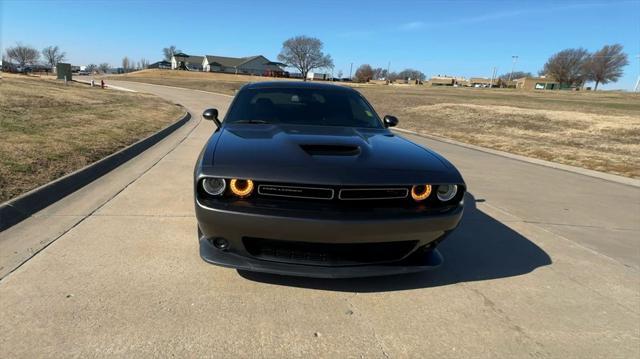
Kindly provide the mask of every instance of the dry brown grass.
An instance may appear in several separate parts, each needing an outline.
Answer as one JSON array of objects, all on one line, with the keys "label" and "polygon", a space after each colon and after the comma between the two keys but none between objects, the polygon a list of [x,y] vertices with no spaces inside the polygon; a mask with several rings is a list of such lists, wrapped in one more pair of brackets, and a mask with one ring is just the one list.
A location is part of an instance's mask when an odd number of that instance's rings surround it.
[{"label": "dry brown grass", "polygon": [[65,86],[56,80],[4,74],[0,82],[0,203],[80,168],[139,140],[176,120],[184,112],[181,108],[151,95],[105,90],[74,83]]},{"label": "dry brown grass", "polygon": [[278,80],[290,80],[292,79],[255,76],[215,73],[181,71],[150,69],[119,75],[106,76],[107,79],[142,82],[163,85],[183,87],[227,94],[232,95],[243,85],[249,82],[271,81]]},{"label": "dry brown grass", "polygon": [[380,114],[393,114],[399,117],[401,127],[421,133],[450,138],[463,142],[546,160],[640,179],[640,97],[634,94],[614,93],[536,92],[478,89],[381,88],[365,87],[359,89],[372,103]]},{"label": "dry brown grass", "polygon": [[[464,142],[532,157],[630,177],[640,178],[640,98],[639,94],[617,92],[521,91],[502,89],[436,88],[407,85],[392,85],[348,84],[364,94],[380,114],[393,114],[399,117],[402,127],[423,133],[451,138]],[[272,81],[272,78],[237,75],[161,70],[146,70],[113,78],[204,90],[232,94],[245,83],[259,81]]]}]

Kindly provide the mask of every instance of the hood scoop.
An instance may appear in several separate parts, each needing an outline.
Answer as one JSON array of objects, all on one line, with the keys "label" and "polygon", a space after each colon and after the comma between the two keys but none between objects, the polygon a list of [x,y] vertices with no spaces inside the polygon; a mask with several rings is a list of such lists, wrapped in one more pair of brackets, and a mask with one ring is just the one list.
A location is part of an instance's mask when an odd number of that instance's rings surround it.
[{"label": "hood scoop", "polygon": [[299,146],[306,152],[310,155],[315,156],[355,156],[360,154],[361,150],[359,146],[349,145],[338,145],[316,144],[303,144]]}]

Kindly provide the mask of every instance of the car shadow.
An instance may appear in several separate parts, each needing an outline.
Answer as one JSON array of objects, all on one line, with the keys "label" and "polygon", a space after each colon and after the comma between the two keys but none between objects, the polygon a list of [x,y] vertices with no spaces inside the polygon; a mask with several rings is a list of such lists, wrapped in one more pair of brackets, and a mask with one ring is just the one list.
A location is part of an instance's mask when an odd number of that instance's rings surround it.
[{"label": "car shadow", "polygon": [[279,275],[244,271],[237,271],[243,278],[254,281],[278,285],[334,291],[355,292],[378,292],[404,290],[448,285],[457,283],[502,278],[522,275],[553,262],[546,252],[523,236],[476,208],[476,199],[468,192],[465,196],[465,212],[460,226],[447,238],[438,247],[444,258],[443,266],[433,270],[419,273],[379,277],[344,279],[321,279]]}]

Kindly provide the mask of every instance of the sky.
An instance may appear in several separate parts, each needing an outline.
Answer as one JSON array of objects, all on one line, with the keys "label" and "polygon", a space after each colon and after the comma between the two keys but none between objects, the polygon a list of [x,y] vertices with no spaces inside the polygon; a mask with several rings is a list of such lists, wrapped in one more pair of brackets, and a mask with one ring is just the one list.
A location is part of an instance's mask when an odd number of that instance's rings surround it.
[{"label": "sky", "polygon": [[606,44],[621,43],[629,57],[630,65],[625,68],[624,76],[616,83],[605,85],[605,89],[632,89],[640,75],[640,0],[532,1],[443,0],[425,1],[347,1],[321,0],[301,1],[278,0],[208,1],[126,1],[28,1],[0,0],[0,47],[12,46],[18,42],[41,49],[49,45],[59,45],[67,54],[68,61],[76,65],[107,62],[118,68],[124,55],[136,61],[143,58],[153,62],[162,60],[162,48],[172,45],[191,55],[249,56],[261,54],[275,61],[285,39],[298,35],[317,37],[324,42],[324,51],[333,57],[335,75],[340,71],[346,76],[364,63],[397,71],[407,68],[419,69],[429,77],[443,74],[468,77],[490,77],[495,66],[499,74],[511,72],[514,56],[518,56],[514,70],[537,73],[551,54],[566,48],[583,47],[593,52]]}]

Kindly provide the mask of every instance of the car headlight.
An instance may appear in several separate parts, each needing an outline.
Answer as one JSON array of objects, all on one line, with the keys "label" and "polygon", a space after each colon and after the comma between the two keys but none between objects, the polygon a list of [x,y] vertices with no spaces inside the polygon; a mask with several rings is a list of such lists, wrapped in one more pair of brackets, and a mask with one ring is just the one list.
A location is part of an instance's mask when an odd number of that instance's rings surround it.
[{"label": "car headlight", "polygon": [[254,188],[254,184],[252,180],[231,179],[230,184],[230,188],[232,193],[241,198],[249,196],[253,192]]},{"label": "car headlight", "polygon": [[226,187],[226,181],[221,178],[212,178],[208,177],[203,179],[202,185],[205,192],[210,195],[215,196],[219,196],[225,191]]},{"label": "car headlight", "polygon": [[440,201],[445,202],[446,202],[454,198],[457,193],[458,187],[457,185],[439,185],[437,191],[437,196]]},{"label": "car headlight", "polygon": [[416,201],[420,201],[424,200],[430,196],[432,189],[431,185],[426,184],[428,185],[416,185],[412,186],[411,190],[411,194],[412,198]]}]

